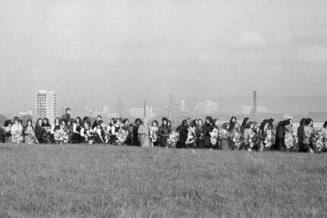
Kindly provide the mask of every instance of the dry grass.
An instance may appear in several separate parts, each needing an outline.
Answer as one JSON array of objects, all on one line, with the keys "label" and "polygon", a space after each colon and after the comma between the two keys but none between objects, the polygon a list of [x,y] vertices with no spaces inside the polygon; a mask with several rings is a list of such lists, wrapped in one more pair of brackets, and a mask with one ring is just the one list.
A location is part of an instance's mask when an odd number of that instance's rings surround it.
[{"label": "dry grass", "polygon": [[1,144],[0,149],[0,217],[287,217],[327,217],[327,162],[325,153],[316,155],[292,153],[275,153],[271,152],[261,153],[231,152],[196,150],[182,150],[148,149],[99,145],[94,146],[84,145],[23,145]]}]

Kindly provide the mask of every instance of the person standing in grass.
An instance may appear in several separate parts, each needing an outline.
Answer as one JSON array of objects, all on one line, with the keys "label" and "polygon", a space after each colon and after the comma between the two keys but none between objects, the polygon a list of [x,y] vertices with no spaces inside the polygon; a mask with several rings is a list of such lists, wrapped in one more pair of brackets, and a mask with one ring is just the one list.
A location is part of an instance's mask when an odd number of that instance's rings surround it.
[{"label": "person standing in grass", "polygon": [[181,125],[177,127],[177,130],[176,130],[179,135],[179,139],[177,143],[177,148],[185,148],[186,145],[185,144],[187,139],[188,131],[188,126],[189,128],[188,122],[187,120],[183,120]]},{"label": "person standing in grass", "polygon": [[300,152],[305,152],[304,143],[303,145],[304,137],[304,129],[306,120],[304,117],[302,120],[301,118],[300,125],[297,130],[298,144],[299,153]]},{"label": "person standing in grass", "polygon": [[61,119],[65,120],[66,122],[66,123],[72,119],[72,113],[70,108],[68,106],[65,110],[65,112],[62,116]]},{"label": "person standing in grass", "polygon": [[137,118],[138,119],[135,119],[132,132],[131,137],[132,135],[132,139],[131,139],[133,147],[134,146],[140,146],[138,138],[138,131],[139,127],[141,124],[141,119]]},{"label": "person standing in grass", "polygon": [[162,124],[159,129],[159,143],[160,147],[167,147],[167,141],[169,137],[170,131],[168,124],[168,119],[164,117],[163,119],[162,117]]},{"label": "person standing in grass", "polygon": [[210,137],[211,137],[210,139],[211,145],[213,149],[220,149],[220,145],[219,141],[220,143],[219,128],[220,130],[219,125],[219,121],[220,120],[216,119],[214,121],[214,126],[211,132],[210,133]]},{"label": "person standing in grass", "polygon": [[185,143],[187,148],[196,148],[196,120],[194,120],[190,122],[189,125],[188,130],[187,128],[188,133],[187,134],[187,138]]},{"label": "person standing in grass", "polygon": [[68,138],[69,140],[67,127],[66,122],[66,121],[67,120],[63,119],[58,123],[60,123],[59,128],[55,128],[54,137],[55,143],[58,144],[63,144],[68,143]]},{"label": "person standing in grass", "polygon": [[1,136],[1,140],[0,142],[5,143],[9,141],[11,141],[11,133],[12,121],[10,120],[6,120],[3,127],[1,127],[1,131],[0,136]]},{"label": "person standing in grass", "polygon": [[286,149],[285,141],[285,137],[287,129],[291,124],[292,126],[292,121],[291,119],[287,119],[287,120],[282,121],[278,123],[276,130],[276,137],[274,149],[276,150],[285,151]]},{"label": "person standing in grass", "polygon": [[150,130],[150,138],[151,142],[153,145],[154,146],[158,146],[158,138],[159,124],[157,120],[154,120],[151,125]]},{"label": "person standing in grass", "polygon": [[44,118],[42,121],[42,142],[46,144],[52,143],[53,141],[53,135],[51,133],[51,126],[49,122],[48,118]]},{"label": "person standing in grass", "polygon": [[14,120],[13,125],[11,127],[11,132],[12,142],[15,143],[22,143],[23,141],[23,127],[21,123],[21,122],[18,117],[15,117]]},{"label": "person standing in grass", "polygon": [[327,121],[325,121],[323,125],[323,127],[321,131],[322,139],[322,143],[323,143],[321,151],[324,152],[326,152],[327,150]]},{"label": "person standing in grass", "polygon": [[81,131],[82,125],[82,121],[80,117],[76,117],[76,118],[72,123],[72,136],[71,143],[76,144],[78,144],[82,142],[82,138],[80,133]]},{"label": "person standing in grass", "polygon": [[140,144],[141,147],[146,148],[150,147],[149,130],[148,123],[148,119],[145,119],[141,124],[139,127],[138,132],[138,137]]},{"label": "person standing in grass", "polygon": [[32,122],[32,121],[30,118],[28,121],[27,119],[27,124],[24,129],[24,142],[28,144],[37,144],[39,143],[36,137],[34,129]]},{"label": "person standing in grass", "polygon": [[210,132],[212,132],[213,128],[213,118],[211,116],[207,116],[209,117],[206,117],[205,122],[203,128],[204,147],[209,149],[212,148],[211,141],[211,137]]},{"label": "person standing in grass", "polygon": [[203,134],[203,121],[202,119],[198,119],[197,121],[196,119],[196,125],[195,129],[196,137],[196,147],[198,148],[202,148],[204,147]]},{"label": "person standing in grass", "polygon": [[312,144],[313,130],[313,120],[311,118],[307,118],[309,119],[306,119],[304,129],[303,147],[303,151],[306,152],[314,153],[313,147]]},{"label": "person standing in grass", "polygon": [[82,137],[84,142],[89,144],[93,144],[95,143],[96,133],[95,134],[91,128],[91,123],[89,119],[84,119],[83,126],[81,130],[81,137]]}]

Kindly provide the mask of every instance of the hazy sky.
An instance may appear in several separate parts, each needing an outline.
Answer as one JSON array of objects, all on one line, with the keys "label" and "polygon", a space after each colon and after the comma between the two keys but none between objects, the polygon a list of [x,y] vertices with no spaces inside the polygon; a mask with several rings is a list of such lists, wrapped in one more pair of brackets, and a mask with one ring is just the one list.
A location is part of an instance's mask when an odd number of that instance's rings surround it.
[{"label": "hazy sky", "polygon": [[120,96],[126,101],[141,102],[145,99],[152,103],[154,98],[165,100],[170,92],[181,98],[189,99],[193,98],[202,99],[232,96],[245,96],[255,89],[262,95],[269,96],[314,95],[327,95],[327,0],[153,0],[20,0],[0,0],[0,111],[16,111],[33,109],[35,92],[39,89],[53,89],[60,95],[60,105],[89,105],[100,106],[109,104]]}]

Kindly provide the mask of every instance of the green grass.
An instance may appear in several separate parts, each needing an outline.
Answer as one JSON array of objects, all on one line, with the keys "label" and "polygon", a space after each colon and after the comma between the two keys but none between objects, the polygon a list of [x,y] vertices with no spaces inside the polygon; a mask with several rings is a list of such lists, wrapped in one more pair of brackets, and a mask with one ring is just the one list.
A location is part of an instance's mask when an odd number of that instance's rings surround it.
[{"label": "green grass", "polygon": [[99,145],[24,145],[0,144],[0,217],[188,217],[327,217],[327,163],[325,154],[308,154],[267,152],[263,153],[232,152],[197,150],[182,150],[148,149]]}]

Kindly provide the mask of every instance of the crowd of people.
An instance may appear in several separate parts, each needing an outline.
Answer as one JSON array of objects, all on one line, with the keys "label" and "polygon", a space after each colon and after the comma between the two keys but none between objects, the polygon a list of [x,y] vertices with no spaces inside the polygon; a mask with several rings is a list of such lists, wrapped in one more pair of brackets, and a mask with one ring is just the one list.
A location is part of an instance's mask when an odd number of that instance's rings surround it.
[{"label": "crowd of people", "polygon": [[295,130],[293,126],[293,118],[288,118],[275,124],[274,118],[264,120],[260,123],[253,121],[249,117],[244,118],[242,122],[238,122],[237,117],[232,117],[229,122],[222,123],[222,122],[209,116],[204,119],[185,119],[177,128],[173,129],[171,121],[164,117],[161,121],[161,125],[156,119],[150,123],[147,119],[137,119],[132,123],[126,118],[112,118],[109,123],[105,123],[100,115],[93,121],[88,117],[81,118],[81,117],[72,118],[71,111],[69,107],[61,118],[56,118],[52,125],[47,118],[39,119],[34,123],[28,119],[25,126],[17,116],[12,120],[5,121],[3,127],[0,128],[0,142],[4,142],[35,144],[64,144],[68,143],[77,144],[81,143],[96,144],[101,144],[124,145],[146,147],[185,148],[202,148],[206,149],[235,150],[260,151],[273,150],[316,153],[327,151],[327,120],[321,128],[313,128],[313,119],[307,118],[302,119],[299,127]]}]

